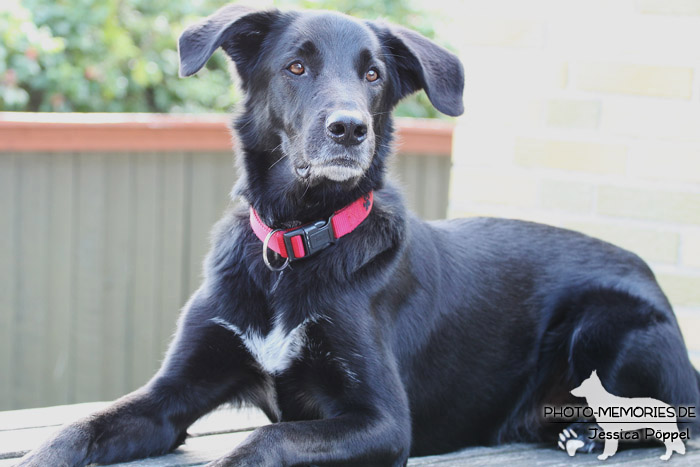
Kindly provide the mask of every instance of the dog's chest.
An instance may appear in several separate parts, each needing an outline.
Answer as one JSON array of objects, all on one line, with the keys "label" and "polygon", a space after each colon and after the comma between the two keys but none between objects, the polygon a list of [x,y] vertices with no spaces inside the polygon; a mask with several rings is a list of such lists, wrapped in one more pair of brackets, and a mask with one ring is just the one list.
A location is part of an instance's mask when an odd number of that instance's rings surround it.
[{"label": "dog's chest", "polygon": [[212,318],[211,321],[238,335],[242,340],[246,348],[261,367],[270,374],[279,374],[286,370],[300,354],[305,344],[307,320],[291,330],[287,332],[280,323],[276,323],[270,331],[264,336],[254,331],[243,331],[238,327],[220,318]]}]

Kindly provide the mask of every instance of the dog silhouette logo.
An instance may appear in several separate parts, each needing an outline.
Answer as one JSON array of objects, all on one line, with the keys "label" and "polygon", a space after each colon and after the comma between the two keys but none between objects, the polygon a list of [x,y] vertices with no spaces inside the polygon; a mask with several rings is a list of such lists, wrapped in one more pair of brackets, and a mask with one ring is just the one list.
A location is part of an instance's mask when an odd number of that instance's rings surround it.
[{"label": "dog silhouette logo", "polygon": [[[627,398],[614,395],[606,391],[595,369],[589,378],[585,379],[579,386],[570,391],[572,395],[586,399],[586,403],[594,411],[595,421],[602,431],[596,438],[604,440],[604,450],[597,458],[603,461],[616,453],[619,439],[640,439],[638,434],[631,436],[625,432],[639,431],[647,437],[655,437],[664,443],[666,451],[659,459],[668,460],[674,452],[685,455],[685,446],[682,440],[684,435],[678,430],[676,413],[673,407],[659,400],[651,398]],[[572,429],[565,429],[559,436],[558,446],[572,456],[584,445]]]}]

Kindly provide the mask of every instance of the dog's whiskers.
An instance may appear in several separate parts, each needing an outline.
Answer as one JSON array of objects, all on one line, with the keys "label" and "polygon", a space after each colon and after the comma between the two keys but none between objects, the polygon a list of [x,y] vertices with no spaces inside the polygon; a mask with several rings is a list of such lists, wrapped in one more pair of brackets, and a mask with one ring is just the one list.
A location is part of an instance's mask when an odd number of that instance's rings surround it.
[{"label": "dog's whiskers", "polygon": [[[288,156],[287,154],[283,154],[282,156],[271,165],[268,168],[268,170],[272,169],[273,167]],[[280,144],[277,148],[273,149],[272,153],[273,152],[280,146],[282,145]]]}]

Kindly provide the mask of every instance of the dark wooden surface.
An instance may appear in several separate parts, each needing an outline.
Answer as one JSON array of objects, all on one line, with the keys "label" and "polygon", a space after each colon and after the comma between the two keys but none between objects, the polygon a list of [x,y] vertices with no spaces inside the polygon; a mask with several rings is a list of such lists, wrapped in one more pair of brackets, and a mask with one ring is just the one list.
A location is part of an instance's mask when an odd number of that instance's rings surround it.
[{"label": "dark wooden surface", "polygon": [[[451,454],[410,459],[409,466],[556,466],[582,465],[627,466],[667,465],[677,467],[700,467],[700,444],[697,439],[686,443],[687,451],[685,455],[674,454],[669,462],[658,460],[664,451],[663,447],[642,449],[622,450],[604,462],[598,460],[595,454],[578,454],[573,457],[556,448],[554,440],[551,444],[512,444],[496,447],[479,447],[469,448]],[[183,446],[169,455],[115,465],[122,466],[170,467],[201,465],[222,455],[234,448],[239,443],[256,427],[267,423],[267,419],[259,411],[252,409],[220,409],[198,421],[189,431],[191,435]],[[89,403],[65,406],[0,412],[0,467],[13,466],[20,456],[38,444],[62,424],[88,414],[104,406],[104,403]]]}]

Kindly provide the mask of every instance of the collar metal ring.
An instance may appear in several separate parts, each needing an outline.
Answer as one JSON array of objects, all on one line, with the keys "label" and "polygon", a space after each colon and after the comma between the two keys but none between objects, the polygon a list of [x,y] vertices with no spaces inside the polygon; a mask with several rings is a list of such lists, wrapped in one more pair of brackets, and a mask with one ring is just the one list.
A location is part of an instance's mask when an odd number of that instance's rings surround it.
[{"label": "collar metal ring", "polygon": [[273,235],[277,232],[281,231],[281,229],[275,229],[268,233],[263,242],[263,246],[262,253],[263,260],[267,268],[272,271],[280,271],[284,269],[288,266],[289,262],[289,258],[286,258],[285,262],[279,267],[273,267],[269,261],[267,251],[268,253],[268,245],[269,241]]}]

